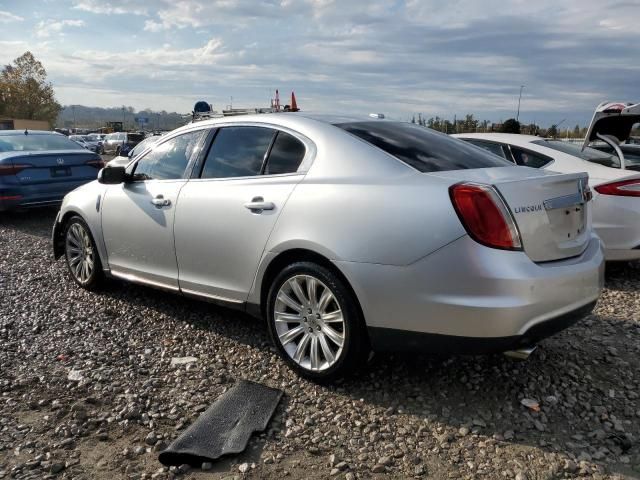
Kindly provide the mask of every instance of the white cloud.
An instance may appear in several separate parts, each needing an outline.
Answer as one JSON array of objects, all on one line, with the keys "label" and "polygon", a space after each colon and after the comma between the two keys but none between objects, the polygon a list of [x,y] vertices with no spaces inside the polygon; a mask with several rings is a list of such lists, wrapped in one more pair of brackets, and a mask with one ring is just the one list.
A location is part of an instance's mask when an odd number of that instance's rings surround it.
[{"label": "white cloud", "polygon": [[63,30],[67,27],[81,27],[85,26],[85,22],[82,20],[74,20],[69,19],[60,21],[52,20],[44,20],[39,22],[36,26],[36,36],[40,38],[45,38],[49,37],[53,34],[61,34]]},{"label": "white cloud", "polygon": [[24,18],[6,11],[0,11],[0,23],[20,22],[24,20]]},{"label": "white cloud", "polygon": [[151,20],[146,20],[144,26],[144,30],[147,31],[155,33],[166,29],[165,25],[162,23]]},{"label": "white cloud", "polygon": [[140,5],[140,2],[136,2],[129,0],[114,0],[110,1],[94,0],[75,0],[73,8],[84,11],[96,14],[117,15],[127,14],[140,15],[146,15],[148,11],[147,7]]},{"label": "white cloud", "polygon": [[[189,111],[193,98],[203,98],[217,105],[228,103],[231,94],[238,105],[266,104],[277,86],[283,94],[295,90],[303,109],[332,110],[355,113],[378,111],[399,115],[415,112],[448,117],[472,112],[496,120],[515,113],[519,85],[525,84],[521,115],[523,121],[566,118],[572,123],[570,112],[587,112],[605,98],[634,98],[640,73],[635,46],[640,43],[640,13],[632,0],[604,0],[598,2],[543,0],[451,0],[444,5],[440,0],[262,0],[72,0],[74,11],[90,27],[77,33],[78,43],[59,42],[55,34],[78,25],[51,20],[38,23],[37,36],[47,43],[13,34],[9,38],[26,42],[11,46],[0,43],[1,52],[30,49],[44,63],[55,86],[64,86],[63,102],[94,104],[98,101],[138,106],[144,97],[145,106]],[[134,24],[123,38],[123,23]],[[144,15],[129,20],[123,15]]]}]

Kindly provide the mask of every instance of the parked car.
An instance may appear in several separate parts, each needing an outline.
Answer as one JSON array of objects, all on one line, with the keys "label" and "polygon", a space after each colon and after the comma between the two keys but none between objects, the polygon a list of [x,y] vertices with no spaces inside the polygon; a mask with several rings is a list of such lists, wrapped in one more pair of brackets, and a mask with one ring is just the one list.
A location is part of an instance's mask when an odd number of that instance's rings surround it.
[{"label": "parked car", "polygon": [[613,160],[611,167],[636,171],[640,170],[640,145],[631,144],[634,140],[631,135],[634,127],[640,124],[640,104],[617,102],[603,102],[596,108],[588,129],[584,142],[583,147],[591,146],[596,149],[611,155]]},{"label": "parked car", "polygon": [[98,171],[104,164],[99,156],[83,148],[62,134],[46,131],[5,130],[0,132],[0,212],[17,208],[32,207],[56,204],[70,191],[83,184],[96,179]]},{"label": "parked car", "polygon": [[382,120],[303,116],[294,112],[220,118],[190,124],[169,134],[126,166],[103,168],[97,180],[66,196],[53,228],[54,257],[64,256],[72,279],[84,289],[96,288],[105,275],[172,291],[263,315],[278,353],[299,373],[313,379],[329,379],[357,366],[374,350],[418,349],[430,352],[490,352],[525,348],[577,321],[592,310],[603,286],[603,255],[599,238],[592,231],[586,173],[563,174],[520,167],[446,135],[411,124]]},{"label": "parked car", "polygon": [[[640,171],[640,145],[632,144],[620,144],[618,146],[624,157],[625,170]],[[608,154],[612,159],[611,167],[617,168],[621,168],[621,163],[614,148],[611,145],[603,143],[597,143],[595,144],[591,144],[590,147]]]},{"label": "parked car", "polygon": [[640,259],[640,197],[640,175],[636,172],[614,168],[619,159],[612,155],[588,147],[583,149],[578,145],[557,140],[525,135],[493,133],[470,133],[453,135],[502,157],[515,164],[565,173],[584,172],[589,173],[589,183],[593,190],[593,224],[596,231],[604,242],[606,259],[624,261]]},{"label": "parked car", "polygon": [[104,153],[103,148],[104,139],[106,136],[106,134],[92,133],[85,136],[92,142],[97,143],[99,147],[99,151],[98,153],[102,154]]},{"label": "parked car", "polygon": [[88,135],[69,135],[69,139],[77,143],[84,148],[100,155],[101,151],[101,146],[96,142],[89,138]]},{"label": "parked car", "polygon": [[114,158],[109,161],[106,165],[113,166],[126,166],[130,162],[132,158],[141,153],[148,147],[149,147],[158,141],[162,137],[156,136],[149,136],[136,145],[133,149],[131,149],[127,155],[121,155]]},{"label": "parked car", "polygon": [[145,138],[143,133],[119,132],[115,133],[107,134],[103,142],[103,154],[113,154],[117,156],[127,155],[129,151]]}]

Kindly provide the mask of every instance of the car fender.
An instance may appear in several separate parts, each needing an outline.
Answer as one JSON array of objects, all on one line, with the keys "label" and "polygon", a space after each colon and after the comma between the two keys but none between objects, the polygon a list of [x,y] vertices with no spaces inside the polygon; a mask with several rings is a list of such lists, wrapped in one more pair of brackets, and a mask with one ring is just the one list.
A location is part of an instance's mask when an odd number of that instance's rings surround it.
[{"label": "car fender", "polygon": [[60,209],[54,223],[52,235],[54,257],[58,258],[63,255],[64,251],[60,244],[63,233],[63,227],[66,222],[71,216],[76,215],[80,216],[87,224],[94,239],[103,268],[108,271],[108,259],[104,242],[102,230],[101,213],[102,203],[108,186],[100,184],[97,180],[81,186],[67,194],[64,198]]}]

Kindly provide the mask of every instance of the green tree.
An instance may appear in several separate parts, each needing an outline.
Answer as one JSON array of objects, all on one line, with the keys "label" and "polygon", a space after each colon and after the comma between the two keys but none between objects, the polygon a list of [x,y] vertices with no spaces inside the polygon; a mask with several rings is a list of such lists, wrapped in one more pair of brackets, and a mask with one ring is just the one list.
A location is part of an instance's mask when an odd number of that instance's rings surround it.
[{"label": "green tree", "polygon": [[546,135],[547,137],[556,138],[557,138],[558,134],[558,130],[556,125],[553,125],[547,130]]},{"label": "green tree", "polygon": [[519,134],[520,132],[520,123],[516,120],[512,118],[511,118],[509,119],[508,119],[503,123],[500,131],[503,133],[512,133]]},{"label": "green tree", "polygon": [[62,106],[56,101],[51,83],[47,82],[46,70],[40,61],[35,58],[31,52],[28,51],[14,60],[12,64],[5,66],[0,73],[0,114],[13,118],[39,120],[44,120],[53,125]]},{"label": "green tree", "polygon": [[572,138],[580,138],[580,126],[576,124],[573,131]]}]

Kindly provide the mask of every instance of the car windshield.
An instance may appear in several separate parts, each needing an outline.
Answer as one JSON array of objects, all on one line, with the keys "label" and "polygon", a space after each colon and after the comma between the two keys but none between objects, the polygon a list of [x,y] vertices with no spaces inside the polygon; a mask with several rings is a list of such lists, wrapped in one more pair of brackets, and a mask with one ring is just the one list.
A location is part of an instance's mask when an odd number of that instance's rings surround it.
[{"label": "car windshield", "polygon": [[531,143],[542,146],[574,156],[587,161],[614,168],[620,168],[620,159],[615,155],[611,155],[592,148],[588,147],[583,150],[579,145],[558,140],[537,140]]},{"label": "car windshield", "polygon": [[514,165],[493,154],[447,135],[428,128],[409,123],[380,121],[367,121],[363,122],[335,123],[336,126],[381,149],[421,172],[431,172],[452,170],[512,166]]},{"label": "car windshield", "polygon": [[26,134],[21,133],[14,135],[0,135],[0,152],[21,151],[75,150],[84,150],[81,146],[67,138],[66,136],[58,134]]}]

